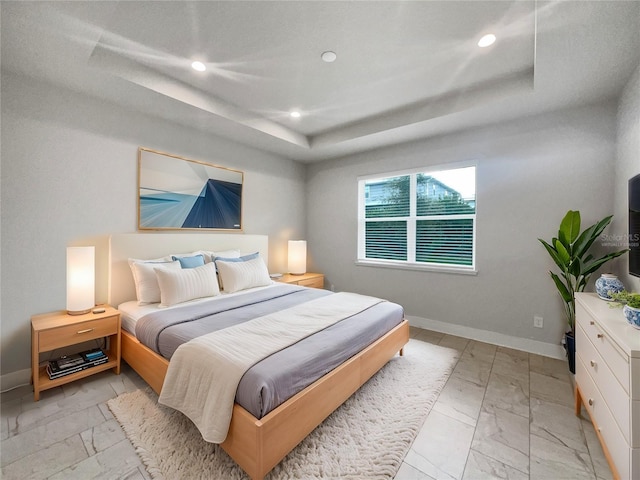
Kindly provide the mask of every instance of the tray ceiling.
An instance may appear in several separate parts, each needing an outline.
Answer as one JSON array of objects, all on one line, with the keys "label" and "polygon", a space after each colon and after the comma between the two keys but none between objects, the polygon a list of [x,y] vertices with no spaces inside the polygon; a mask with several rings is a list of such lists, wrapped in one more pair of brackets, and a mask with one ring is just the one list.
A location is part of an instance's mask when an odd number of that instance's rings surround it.
[{"label": "tray ceiling", "polygon": [[[124,2],[2,2],[2,68],[38,77],[195,128],[302,161],[320,160],[548,110],[591,102],[617,95],[639,61],[640,2],[427,1],[355,2]],[[494,32],[497,43],[484,49],[476,46],[481,35]],[[338,58],[329,64],[321,60],[322,52],[334,51]],[[199,73],[190,67],[193,60],[203,61],[208,70]],[[300,111],[300,119],[289,116],[292,110]]]}]

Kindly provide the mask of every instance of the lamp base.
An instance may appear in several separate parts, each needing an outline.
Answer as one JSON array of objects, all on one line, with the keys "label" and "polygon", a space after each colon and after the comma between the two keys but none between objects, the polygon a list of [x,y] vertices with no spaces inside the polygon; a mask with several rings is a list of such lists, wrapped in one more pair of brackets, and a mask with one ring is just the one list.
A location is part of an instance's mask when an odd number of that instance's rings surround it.
[{"label": "lamp base", "polygon": [[90,312],[91,312],[91,308],[89,309],[77,311],[73,311],[67,310],[67,314],[73,316],[86,314]]},{"label": "lamp base", "polygon": [[295,273],[289,272],[290,275],[299,276],[304,275],[306,272],[299,273]]}]

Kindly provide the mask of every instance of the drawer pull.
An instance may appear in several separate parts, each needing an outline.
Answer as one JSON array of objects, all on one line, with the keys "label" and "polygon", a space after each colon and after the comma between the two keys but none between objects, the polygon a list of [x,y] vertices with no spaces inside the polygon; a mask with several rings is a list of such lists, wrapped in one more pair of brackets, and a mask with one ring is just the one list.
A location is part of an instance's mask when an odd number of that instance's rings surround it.
[{"label": "drawer pull", "polygon": [[593,399],[590,398],[588,401],[588,404],[591,406],[593,406]]},{"label": "drawer pull", "polygon": [[604,334],[600,333],[598,333],[597,336],[597,338],[603,338],[604,336]]},{"label": "drawer pull", "polygon": [[88,333],[94,330],[93,328],[88,328],[90,329],[86,329],[77,331],[77,335],[78,334]]},{"label": "drawer pull", "polygon": [[596,366],[596,362],[592,360],[591,359],[590,364],[593,368],[594,367]]}]

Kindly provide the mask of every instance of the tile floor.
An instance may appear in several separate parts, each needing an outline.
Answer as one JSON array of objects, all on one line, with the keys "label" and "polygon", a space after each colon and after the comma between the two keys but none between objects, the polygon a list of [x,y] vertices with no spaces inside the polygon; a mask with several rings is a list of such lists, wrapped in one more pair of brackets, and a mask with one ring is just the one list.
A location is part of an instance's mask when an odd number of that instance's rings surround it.
[{"label": "tile floor", "polygon": [[[412,328],[412,338],[457,349],[463,353],[396,476],[396,480],[469,479],[520,479],[543,480],[586,479],[600,480],[609,479],[611,475],[590,421],[574,417],[572,385],[565,362],[430,331]],[[119,394],[141,388],[147,385],[125,363],[120,377],[107,371],[65,386],[43,392],[39,402],[34,402],[30,387],[25,386],[1,395],[1,428],[0,461],[2,479],[116,479],[139,480],[151,478],[106,405],[106,401]]]}]

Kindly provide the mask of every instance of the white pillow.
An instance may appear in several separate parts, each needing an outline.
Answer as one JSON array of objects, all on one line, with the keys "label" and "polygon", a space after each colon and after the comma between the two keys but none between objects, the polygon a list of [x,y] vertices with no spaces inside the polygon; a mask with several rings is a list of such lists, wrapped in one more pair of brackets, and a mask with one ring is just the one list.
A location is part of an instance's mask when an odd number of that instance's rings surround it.
[{"label": "white pillow", "polygon": [[198,298],[214,296],[220,294],[219,287],[217,282],[215,265],[211,262],[202,266],[187,269],[171,270],[163,268],[156,268],[155,272],[159,286],[161,299],[161,306],[169,306]]},{"label": "white pillow", "polygon": [[272,283],[266,266],[261,256],[250,260],[235,262],[218,260],[215,262],[217,266],[219,275],[224,286],[224,291],[230,293],[254,287],[265,286]]},{"label": "white pillow", "polygon": [[[232,249],[230,250],[221,251],[215,252],[208,252],[213,263],[218,258],[240,258],[240,250]],[[223,282],[216,269],[216,273],[218,276],[218,280],[219,286],[221,290],[225,290]]]},{"label": "white pillow", "polygon": [[215,261],[217,257],[218,258],[239,258],[240,256],[240,250],[233,249],[229,250],[214,252],[208,252],[211,257],[212,261]]},{"label": "white pillow", "polygon": [[160,290],[154,268],[178,270],[181,268],[179,261],[163,261],[152,261],[130,260],[130,263],[134,279],[136,289],[136,293],[139,305],[144,305],[152,303],[157,303],[161,301]]}]

